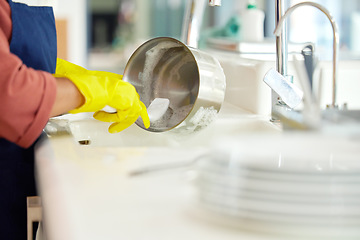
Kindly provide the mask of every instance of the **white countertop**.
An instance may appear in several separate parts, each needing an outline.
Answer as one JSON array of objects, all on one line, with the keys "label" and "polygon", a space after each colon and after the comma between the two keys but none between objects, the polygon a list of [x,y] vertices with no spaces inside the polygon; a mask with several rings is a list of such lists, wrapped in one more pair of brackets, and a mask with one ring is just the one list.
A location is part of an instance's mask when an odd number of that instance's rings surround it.
[{"label": "white countertop", "polygon": [[37,151],[37,168],[44,211],[44,223],[49,239],[54,240],[58,239],[77,240],[84,239],[88,240],[95,239],[174,239],[205,239],[209,240],[232,239],[280,239],[248,232],[235,228],[219,224],[197,208],[191,184],[192,172],[187,168],[174,169],[135,176],[128,175],[131,171],[144,166],[172,161],[181,161],[199,156],[203,150],[184,151],[180,149],[158,148],[141,149],[129,148],[113,148],[84,146],[76,145],[70,136],[51,138],[43,143]]},{"label": "white countertop", "polygon": [[[196,173],[191,166],[170,169],[134,176],[130,174],[134,171],[163,164],[191,161],[202,155],[208,150],[210,139],[234,133],[254,134],[268,130],[273,133],[280,131],[274,126],[267,126],[268,121],[264,118],[244,112],[229,111],[229,106],[225,106],[216,122],[188,141],[181,140],[182,144],[177,145],[172,143],[162,146],[158,144],[149,144],[151,140],[166,143],[172,135],[152,137],[151,133],[138,132],[139,128],[133,125],[124,133],[116,135],[98,134],[98,130],[106,131],[106,127],[88,119],[84,123],[90,135],[65,135],[51,137],[39,143],[36,153],[36,166],[39,188],[44,210],[44,225],[49,240],[90,240],[94,239],[159,240],[165,239],[178,240],[189,239],[224,240],[234,240],[317,239],[321,238],[302,238],[296,234],[289,236],[276,235],[263,230],[271,230],[271,224],[255,224],[248,220],[240,221],[234,225],[227,219],[204,209],[199,204],[193,182]],[[80,145],[77,141],[87,136],[93,142],[89,145]],[[286,223],[278,226],[280,228],[289,228]],[[287,230],[296,233],[297,228]],[[76,122],[75,126],[80,126],[82,122]],[[204,142],[197,144],[202,138]],[[135,140],[137,135],[139,143]],[[126,144],[128,138],[130,143]]]},{"label": "white countertop", "polygon": [[[114,239],[124,239],[131,240],[152,239],[156,240],[167,239],[205,239],[209,240],[232,239],[280,239],[259,233],[249,232],[220,223],[216,216],[209,215],[198,208],[192,181],[194,173],[191,168],[187,167],[149,173],[131,177],[130,172],[148,166],[165,163],[189,161],[203,154],[206,148],[202,147],[164,147],[158,146],[146,147],[122,146],[80,145],[72,135],[63,135],[49,138],[40,144],[36,152],[36,165],[39,189],[43,204],[45,229],[50,240],[65,239],[69,240]],[[248,122],[255,118],[243,112],[243,116]],[[214,130],[210,130],[203,136],[207,137],[216,135]],[[230,114],[224,109],[223,115]],[[229,129],[223,133],[228,134]],[[229,125],[225,120],[224,125]]]}]

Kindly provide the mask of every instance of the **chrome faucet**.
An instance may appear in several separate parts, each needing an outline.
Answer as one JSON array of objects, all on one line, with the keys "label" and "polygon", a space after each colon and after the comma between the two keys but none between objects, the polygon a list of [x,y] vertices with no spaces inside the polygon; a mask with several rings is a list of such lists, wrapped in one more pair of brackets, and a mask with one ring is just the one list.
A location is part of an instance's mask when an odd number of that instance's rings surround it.
[{"label": "chrome faucet", "polygon": [[[185,11],[183,24],[182,28],[182,32],[181,41],[185,44],[189,46],[194,48],[198,48],[198,44],[200,36],[200,32],[204,14],[206,3],[207,0],[188,0],[188,2]],[[208,2],[209,6],[221,6],[221,0],[209,0]]]},{"label": "chrome faucet", "polygon": [[[287,125],[293,128],[304,129],[316,129],[320,126],[321,120],[321,114],[320,107],[314,96],[310,87],[310,83],[305,75],[306,74],[299,74],[299,81],[305,94],[304,103],[304,108],[301,114],[296,111],[287,111],[283,108],[273,104],[272,107],[272,114],[275,119],[280,119]],[[334,19],[327,9],[321,5],[313,2],[301,2],[290,7],[281,17],[278,22],[274,31],[274,35],[277,37],[281,36],[286,18],[296,9],[301,6],[312,6],[318,9],[326,15],[331,24],[333,32],[333,78],[332,101],[331,105],[329,107],[333,109],[337,108],[336,99],[337,68],[338,62],[339,37],[338,32],[337,25]],[[295,57],[294,62],[298,73],[302,73],[299,71],[299,63]],[[278,76],[277,80],[276,85],[281,80]]]},{"label": "chrome faucet", "polygon": [[[288,47],[286,22],[285,22],[280,35],[276,36],[276,70],[286,79],[292,83],[292,76],[288,76],[287,69],[287,60],[288,52],[287,47]],[[271,95],[271,102],[272,110],[271,108],[272,122],[277,120],[275,116],[276,112],[275,106],[279,105],[284,105],[284,104],[279,94],[272,90]],[[275,25],[277,26],[281,18],[285,12],[285,0],[275,0]]]},{"label": "chrome faucet", "polygon": [[[286,22],[284,22],[283,25],[282,29],[281,34],[277,35],[276,38],[276,69],[279,73],[285,77],[287,76],[287,31]],[[285,1],[283,0],[276,0],[275,3],[275,22],[276,26],[278,25],[281,18],[284,15],[285,11]]]},{"label": "chrome faucet", "polygon": [[327,9],[321,5],[313,2],[301,2],[290,7],[280,19],[275,29],[274,34],[278,37],[282,35],[283,33],[284,23],[287,17],[297,8],[301,6],[312,6],[318,9],[326,15],[326,16],[329,20],[331,24],[333,32],[333,69],[332,98],[332,102],[330,106],[331,108],[335,108],[337,107],[336,98],[337,76],[338,60],[339,38],[338,30],[337,25],[333,17]]}]

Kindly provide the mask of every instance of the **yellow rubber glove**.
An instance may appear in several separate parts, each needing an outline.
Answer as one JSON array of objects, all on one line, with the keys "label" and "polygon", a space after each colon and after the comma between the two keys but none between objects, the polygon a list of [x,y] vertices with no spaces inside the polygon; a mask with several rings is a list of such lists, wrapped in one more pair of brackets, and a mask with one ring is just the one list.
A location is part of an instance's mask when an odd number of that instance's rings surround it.
[{"label": "yellow rubber glove", "polygon": [[[94,112],[94,118],[101,121],[108,122],[113,122],[109,128],[109,133],[117,133],[132,125],[140,115],[146,128],[150,127],[150,122],[146,107],[140,100],[139,96],[134,86],[129,83],[122,80],[122,76],[114,73],[97,71],[91,71],[61,59],[57,59],[56,71],[54,75],[56,77],[64,77],[69,79],[74,83],[85,98],[85,103],[80,107],[74,110],[69,111],[69,113]],[[117,113],[110,113],[101,111],[106,105],[116,109]]]}]

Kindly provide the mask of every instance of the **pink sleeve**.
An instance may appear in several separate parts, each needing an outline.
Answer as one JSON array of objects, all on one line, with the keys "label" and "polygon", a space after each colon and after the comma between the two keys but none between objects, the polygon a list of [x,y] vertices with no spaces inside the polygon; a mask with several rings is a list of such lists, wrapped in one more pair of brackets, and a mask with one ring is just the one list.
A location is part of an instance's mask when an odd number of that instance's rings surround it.
[{"label": "pink sleeve", "polygon": [[50,112],[55,101],[56,93],[56,80],[52,75],[46,72],[35,70],[24,65],[18,57],[10,52],[9,47],[9,38],[3,30],[2,26],[3,22],[0,25],[0,138],[4,138],[22,147],[26,148],[30,146],[40,135],[50,116]]}]

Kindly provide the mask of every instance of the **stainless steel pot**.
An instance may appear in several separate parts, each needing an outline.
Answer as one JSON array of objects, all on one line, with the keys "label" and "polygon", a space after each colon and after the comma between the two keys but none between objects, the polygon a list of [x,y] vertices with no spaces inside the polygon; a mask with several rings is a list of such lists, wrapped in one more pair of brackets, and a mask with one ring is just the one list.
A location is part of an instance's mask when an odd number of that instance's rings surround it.
[{"label": "stainless steel pot", "polygon": [[150,128],[146,129],[141,119],[137,120],[136,124],[141,127],[149,131],[158,132],[168,131],[191,132],[200,130],[210,124],[216,117],[224,100],[226,84],[224,73],[217,59],[206,53],[189,47],[176,39],[165,37],[160,37],[149,40],[140,46],[133,54],[126,65],[124,73],[123,80],[128,82],[134,85],[140,96],[141,101],[148,107],[155,98],[164,98],[169,99],[170,103],[165,114],[157,121],[151,123]]}]

